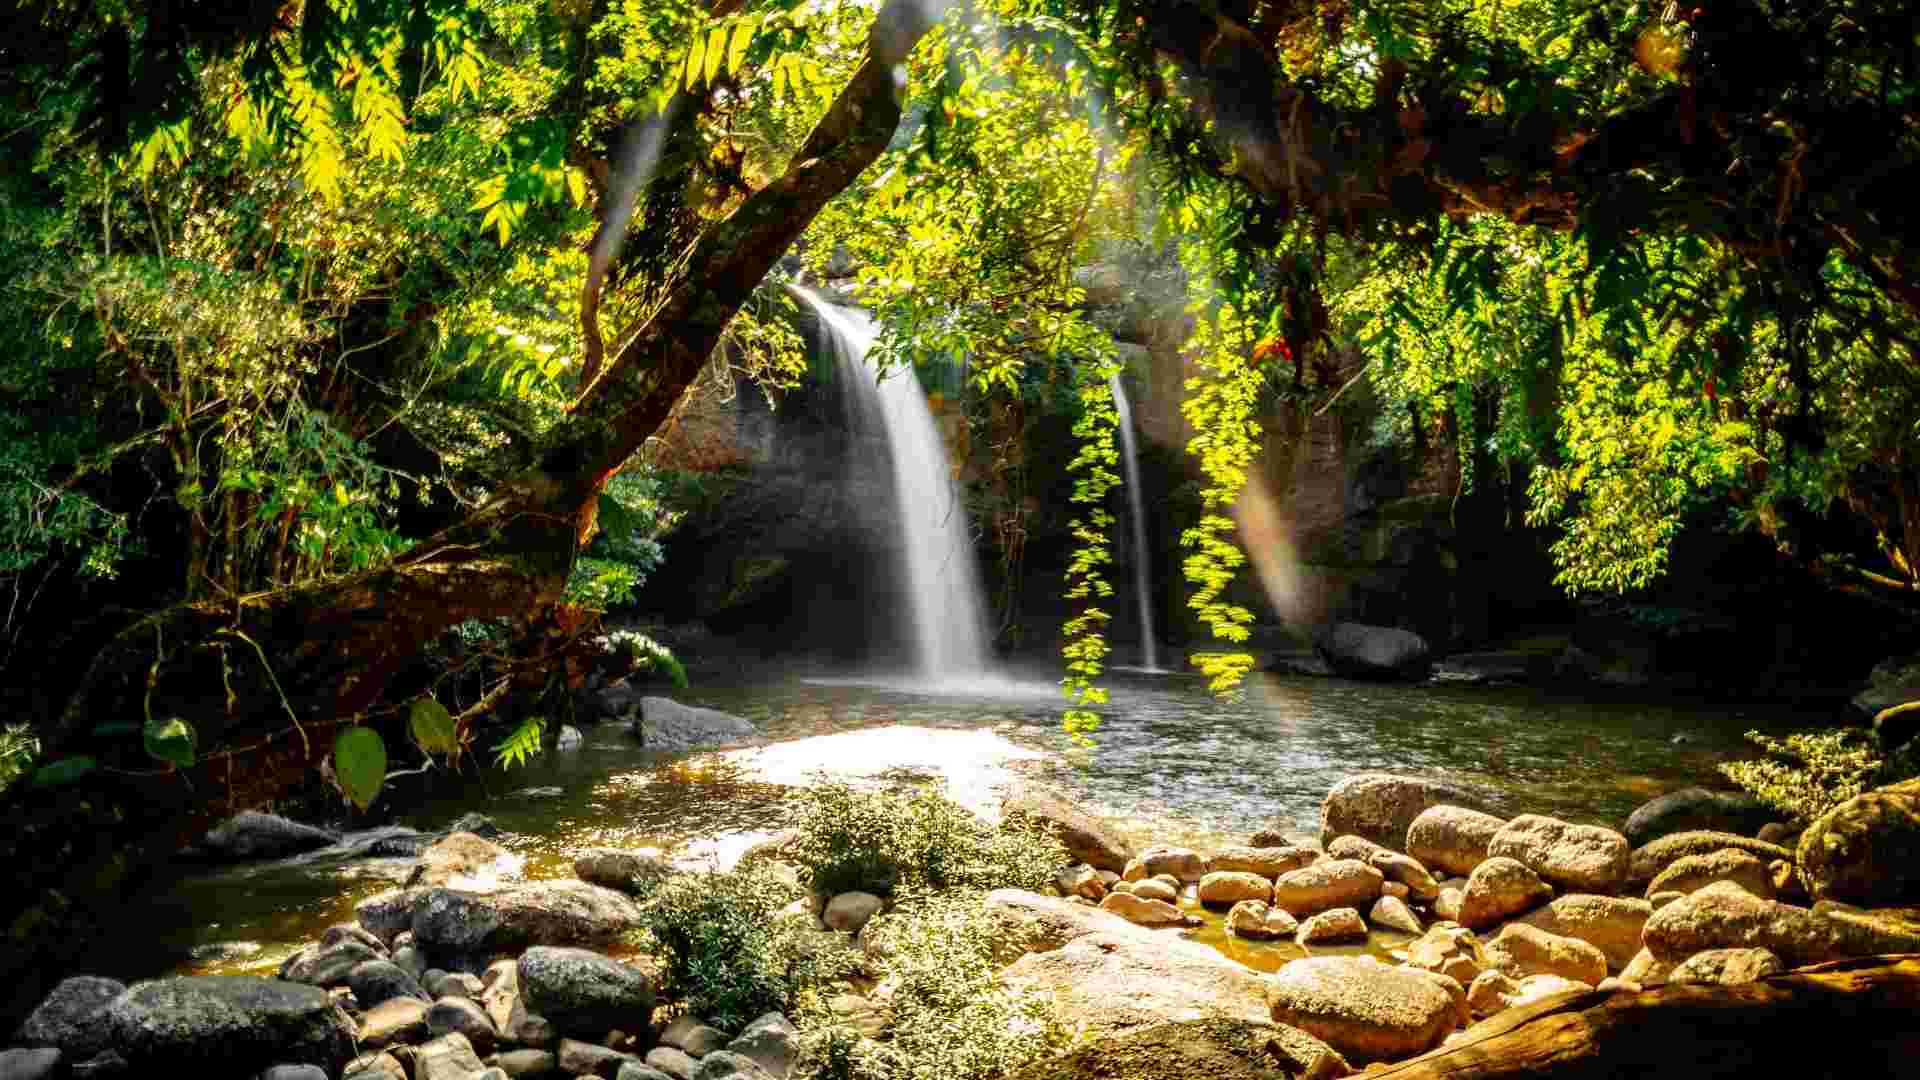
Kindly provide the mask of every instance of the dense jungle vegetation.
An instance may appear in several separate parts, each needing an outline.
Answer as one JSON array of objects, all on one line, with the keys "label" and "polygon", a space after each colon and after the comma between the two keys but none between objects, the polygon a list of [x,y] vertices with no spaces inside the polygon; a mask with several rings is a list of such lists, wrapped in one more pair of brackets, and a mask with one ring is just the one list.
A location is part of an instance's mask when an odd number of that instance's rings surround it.
[{"label": "dense jungle vegetation", "polygon": [[[791,281],[852,272],[892,364],[965,362],[967,407],[984,420],[1051,402],[1079,417],[1082,546],[1064,586],[1086,605],[1065,642],[1076,723],[1099,707],[1113,466],[1112,340],[1085,316],[1083,266],[1125,262],[1177,280],[1188,298],[1191,449],[1209,511],[1185,539],[1193,604],[1221,642],[1208,667],[1222,687],[1245,673],[1248,612],[1223,591],[1244,561],[1227,512],[1259,451],[1257,408],[1331,408],[1353,360],[1405,431],[1453,438],[1466,485],[1492,470],[1526,479],[1528,521],[1553,528],[1558,582],[1571,592],[1630,591],[1658,579],[1682,524],[1715,514],[1840,588],[1910,609],[1920,595],[1920,21],[1892,0],[1703,0],[1701,6],[1598,0],[356,0],[190,5],[129,2],[16,4],[0,47],[0,337],[1,680],[12,689],[4,741],[10,983],[20,991],[151,861],[229,804],[273,797],[332,758],[342,789],[364,806],[392,763],[472,752],[470,728],[503,695],[579,674],[578,637],[653,568],[675,506],[639,454],[687,398],[744,380],[773,396],[807,375]],[[476,682],[427,657],[452,636],[488,677]],[[494,750],[509,760],[539,739],[536,724]],[[671,664],[642,640],[635,663]]]}]

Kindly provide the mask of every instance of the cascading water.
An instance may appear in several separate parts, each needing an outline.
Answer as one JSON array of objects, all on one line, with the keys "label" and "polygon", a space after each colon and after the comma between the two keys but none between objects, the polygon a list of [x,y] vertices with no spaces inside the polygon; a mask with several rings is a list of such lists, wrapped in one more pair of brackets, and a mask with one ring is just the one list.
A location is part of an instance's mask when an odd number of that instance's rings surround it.
[{"label": "cascading water", "polygon": [[1130,517],[1136,599],[1139,613],[1143,668],[1151,673],[1160,671],[1149,583],[1151,561],[1146,543],[1142,489],[1132,412],[1119,373],[1110,377],[1110,387],[1116,408]]},{"label": "cascading water", "polygon": [[864,313],[832,304],[804,288],[792,290],[817,313],[825,340],[832,349],[838,370],[859,396],[865,412],[879,416],[890,454],[894,492],[899,510],[899,548],[908,586],[917,674],[937,684],[980,680],[988,669],[987,626],[979,577],[967,531],[967,520],[949,462],[924,393],[911,371],[895,370],[882,379],[868,355],[876,329]]}]

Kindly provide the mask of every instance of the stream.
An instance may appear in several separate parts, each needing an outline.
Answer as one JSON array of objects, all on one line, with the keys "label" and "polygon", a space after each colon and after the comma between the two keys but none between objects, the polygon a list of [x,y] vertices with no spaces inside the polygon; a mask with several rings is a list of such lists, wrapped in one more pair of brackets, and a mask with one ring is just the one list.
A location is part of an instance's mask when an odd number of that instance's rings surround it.
[{"label": "stream", "polygon": [[[892,684],[743,673],[737,685],[702,685],[675,698],[747,717],[767,736],[767,745],[742,750],[665,754],[642,749],[620,724],[588,727],[580,749],[545,754],[507,773],[493,770],[415,806],[406,823],[430,831],[474,809],[489,815],[505,833],[499,841],[525,858],[527,878],[570,877],[573,852],[588,846],[653,848],[683,864],[725,866],[745,847],[779,827],[784,793],[822,774],[880,786],[942,781],[953,798],[992,817],[1006,783],[1025,775],[1059,787],[1083,807],[1111,818],[1136,842],[1176,842],[1207,849],[1276,822],[1316,833],[1324,793],[1343,777],[1369,769],[1431,775],[1503,791],[1513,812],[1535,812],[1614,827],[1647,798],[1694,783],[1721,787],[1714,765],[1745,753],[1744,730],[1783,731],[1795,718],[1784,708],[1596,701],[1526,690],[1400,686],[1274,675],[1254,676],[1239,702],[1218,703],[1199,676],[1112,676],[1112,701],[1093,749],[1076,748],[1060,728],[1061,699],[1047,669],[930,694],[914,679]],[[351,844],[283,860],[210,869],[190,866],[155,884],[127,911],[126,928],[85,970],[125,980],[174,973],[265,973],[331,923],[352,920],[355,901],[398,885],[412,859],[352,857]],[[1300,952],[1290,943],[1255,945],[1224,938],[1218,913],[1207,913],[1199,938],[1256,967],[1269,968]]]}]

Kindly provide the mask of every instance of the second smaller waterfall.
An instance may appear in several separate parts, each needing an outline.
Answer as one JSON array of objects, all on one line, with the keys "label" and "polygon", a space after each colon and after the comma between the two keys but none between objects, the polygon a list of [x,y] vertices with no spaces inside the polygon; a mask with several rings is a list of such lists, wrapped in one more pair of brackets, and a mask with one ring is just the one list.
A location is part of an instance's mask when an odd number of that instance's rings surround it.
[{"label": "second smaller waterfall", "polygon": [[1143,499],[1132,411],[1120,377],[1117,372],[1110,379],[1110,387],[1116,408],[1131,526],[1135,592],[1140,621],[1143,668],[1150,672],[1160,672],[1150,588],[1151,559],[1146,543]]}]

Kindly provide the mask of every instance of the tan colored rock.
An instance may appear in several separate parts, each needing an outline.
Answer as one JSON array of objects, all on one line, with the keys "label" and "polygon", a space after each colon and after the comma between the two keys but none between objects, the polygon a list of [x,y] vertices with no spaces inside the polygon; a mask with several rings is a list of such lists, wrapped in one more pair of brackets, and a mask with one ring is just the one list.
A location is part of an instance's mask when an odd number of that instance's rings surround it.
[{"label": "tan colored rock", "polygon": [[1347,859],[1328,859],[1285,874],[1273,882],[1271,902],[1298,918],[1334,908],[1368,906],[1380,896],[1384,877],[1380,871],[1363,862]]},{"label": "tan colored rock", "polygon": [[1443,887],[1439,895],[1433,903],[1432,907],[1435,915],[1442,919],[1458,922],[1461,918],[1464,904],[1464,889],[1453,887]]},{"label": "tan colored rock", "polygon": [[1470,876],[1461,901],[1457,921],[1473,930],[1489,927],[1507,918],[1530,910],[1547,901],[1554,891],[1530,869],[1512,858],[1497,855],[1481,863]]},{"label": "tan colored rock", "polygon": [[1342,835],[1356,835],[1395,849],[1405,843],[1410,823],[1430,806],[1449,805],[1483,809],[1491,803],[1492,796],[1449,783],[1382,773],[1367,773],[1348,777],[1332,788],[1323,802],[1321,840],[1325,844]]},{"label": "tan colored rock", "polygon": [[1207,859],[1199,853],[1190,849],[1163,845],[1150,847],[1128,862],[1122,872],[1123,880],[1138,881],[1165,873],[1173,876],[1182,883],[1196,882],[1210,870]]},{"label": "tan colored rock", "polygon": [[1398,883],[1407,887],[1413,897],[1422,902],[1429,902],[1438,896],[1440,889],[1439,882],[1415,859],[1407,855],[1389,851],[1377,853],[1369,860],[1370,864],[1382,871],[1388,881]]},{"label": "tan colored rock", "polygon": [[1470,985],[1481,972],[1480,951],[1476,936],[1472,931],[1461,928],[1434,927],[1427,930],[1421,938],[1408,946],[1406,965],[1412,968],[1444,974],[1465,986]]},{"label": "tan colored rock", "polygon": [[1455,1010],[1453,1026],[1466,1028],[1474,1022],[1468,1003],[1466,986],[1452,977],[1436,972],[1402,966],[1397,969],[1426,978],[1447,993],[1453,1002]]},{"label": "tan colored rock", "polygon": [[1057,950],[1026,955],[999,973],[997,980],[1010,988],[1042,994],[1057,1021],[1087,1038],[1162,1022],[1196,1020],[1216,1015],[1260,1023],[1268,1021],[1264,977],[1206,945],[1131,927],[1121,934],[1093,933],[1076,938]]},{"label": "tan colored rock", "polygon": [[1885,953],[1920,951],[1920,935],[1897,927],[1816,914],[1806,908],[1760,899],[1733,882],[1721,881],[1705,887],[1655,912],[1646,925],[1644,941],[1656,957],[1677,961],[1708,949],[1765,948],[1793,967],[1829,960]]},{"label": "tan colored rock", "polygon": [[1518,982],[1503,973],[1489,970],[1482,973],[1473,980],[1468,989],[1469,1008],[1473,1017],[1483,1019],[1499,1013],[1509,1007],[1510,1000],[1518,995]]},{"label": "tan colored rock", "polygon": [[1145,926],[1187,925],[1190,917],[1174,904],[1158,900],[1144,898],[1136,894],[1111,893],[1099,905],[1100,909],[1120,916],[1135,924]]},{"label": "tan colored rock", "polygon": [[1108,909],[1090,908],[1071,903],[1067,900],[1015,889],[1000,889],[992,892],[983,900],[983,907],[995,933],[995,955],[1008,962],[1027,952],[1050,951],[1088,934],[1131,935],[1144,942],[1157,941],[1161,935],[1130,922]]},{"label": "tan colored rock", "polygon": [[1596,984],[1607,975],[1607,958],[1597,947],[1577,939],[1548,933],[1532,926],[1517,922],[1507,924],[1485,948],[1485,956],[1489,967],[1517,980],[1533,975],[1552,974],[1591,985]]},{"label": "tan colored rock", "polygon": [[1270,879],[1318,861],[1324,857],[1320,851],[1305,847],[1273,847],[1261,848],[1242,846],[1229,846],[1216,851],[1210,858],[1210,870],[1217,872],[1237,871],[1251,873]]},{"label": "tan colored rock", "polygon": [[376,1050],[391,1045],[418,1041],[427,1035],[427,1017],[430,1007],[429,1003],[415,998],[402,996],[390,998],[366,1011],[359,1021],[357,1040],[363,1049]]},{"label": "tan colored rock", "polygon": [[1159,878],[1149,878],[1131,883],[1128,891],[1140,898],[1172,904],[1177,902],[1180,889]]},{"label": "tan colored rock", "polygon": [[1609,970],[1622,970],[1640,949],[1645,925],[1654,910],[1649,901],[1588,894],[1570,894],[1553,898],[1544,906],[1519,917],[1515,920],[1552,934],[1578,939],[1596,947],[1605,956]]},{"label": "tan colored rock", "polygon": [[1421,935],[1425,931],[1419,919],[1403,900],[1384,895],[1371,907],[1367,920],[1374,925],[1414,935]]},{"label": "tan colored rock", "polygon": [[1002,801],[1002,817],[1010,823],[1022,823],[1054,831],[1074,861],[1086,863],[1098,869],[1120,871],[1132,855],[1131,846],[1109,824],[1086,813],[1052,792],[1030,783],[1022,783],[1015,786]]},{"label": "tan colored rock", "polygon": [[1351,859],[1370,864],[1375,855],[1392,853],[1391,849],[1366,838],[1354,835],[1343,835],[1331,841],[1326,847],[1326,856],[1336,859]]},{"label": "tan colored rock", "polygon": [[1273,1021],[1305,1030],[1351,1058],[1394,1059],[1420,1053],[1438,1044],[1458,1019],[1452,995],[1424,974],[1392,968],[1367,959],[1343,957],[1315,957],[1291,962],[1267,980],[1266,996]]},{"label": "tan colored rock", "polygon": [[1720,949],[1701,952],[1680,963],[1667,979],[1670,984],[1740,985],[1783,972],[1785,968],[1780,959],[1768,949]]},{"label": "tan colored rock", "polygon": [[1676,891],[1653,892],[1648,898],[1649,902],[1653,909],[1657,910],[1676,900],[1688,894]]},{"label": "tan colored rock", "polygon": [[1508,821],[1488,843],[1489,857],[1508,857],[1519,862],[1559,889],[1573,892],[1606,894],[1616,891],[1626,882],[1632,851],[1624,836],[1613,830],[1595,826],[1576,825],[1546,816],[1527,814]]},{"label": "tan colored rock", "polygon": [[1123,880],[1118,880],[1109,886],[1109,892],[1128,893],[1130,894],[1135,893],[1136,882],[1130,882]]},{"label": "tan colored rock", "polygon": [[1504,819],[1475,810],[1449,805],[1433,806],[1419,814],[1409,825],[1405,840],[1406,853],[1431,869],[1458,875],[1468,875],[1488,857],[1488,846],[1494,835],[1506,824]]},{"label": "tan colored rock", "polygon": [[1097,902],[1104,898],[1108,890],[1098,871],[1084,863],[1061,870],[1056,876],[1056,885],[1064,896],[1078,895]]},{"label": "tan colored rock", "polygon": [[1382,882],[1382,897],[1390,897],[1404,902],[1410,898],[1411,892],[1407,886],[1399,882],[1390,880]]},{"label": "tan colored rock", "polygon": [[1270,902],[1273,895],[1272,881],[1256,874],[1237,871],[1214,871],[1203,876],[1198,884],[1197,896],[1202,903],[1213,905],[1230,905],[1243,900],[1254,899]]},{"label": "tan colored rock", "polygon": [[1367,927],[1359,912],[1352,908],[1337,908],[1319,913],[1299,923],[1294,942],[1302,946],[1363,939],[1367,936]]},{"label": "tan colored rock", "polygon": [[1681,858],[1696,855],[1704,855],[1728,848],[1746,851],[1764,860],[1793,859],[1794,853],[1783,847],[1731,833],[1708,831],[1691,831],[1667,835],[1635,850],[1630,860],[1629,885],[1639,892],[1669,865]]},{"label": "tan colored rock", "polygon": [[1595,986],[1596,990],[1608,992],[1622,991],[1627,992],[1637,992],[1643,988],[1639,985],[1626,980],[1619,976],[1608,976]]},{"label": "tan colored rock", "polygon": [[1259,900],[1244,900],[1235,904],[1226,917],[1226,928],[1228,933],[1239,937],[1256,940],[1269,940],[1293,936],[1299,926],[1292,916]]},{"label": "tan colored rock", "polygon": [[1672,862],[1653,878],[1645,892],[1649,897],[1657,892],[1690,893],[1716,881],[1732,881],[1763,899],[1776,899],[1774,883],[1767,863],[1749,852],[1732,847],[1701,855],[1684,856]]},{"label": "tan colored rock", "polygon": [[1647,989],[1665,984],[1673,971],[1682,962],[1678,960],[1663,960],[1655,957],[1652,951],[1642,948],[1621,973],[1621,978]]},{"label": "tan colored rock", "polygon": [[1518,992],[1511,1004],[1515,1006],[1527,1005],[1558,994],[1568,993],[1589,992],[1595,989],[1593,985],[1552,974],[1538,974],[1521,979],[1518,983]]},{"label": "tan colored rock", "polygon": [[454,832],[438,841],[421,854],[403,884],[406,888],[443,886],[474,890],[492,887],[516,875],[524,860],[496,843],[469,832]]},{"label": "tan colored rock", "polygon": [[834,896],[826,905],[821,916],[822,922],[831,930],[855,934],[884,907],[884,902],[880,897],[861,891],[849,891]]}]

